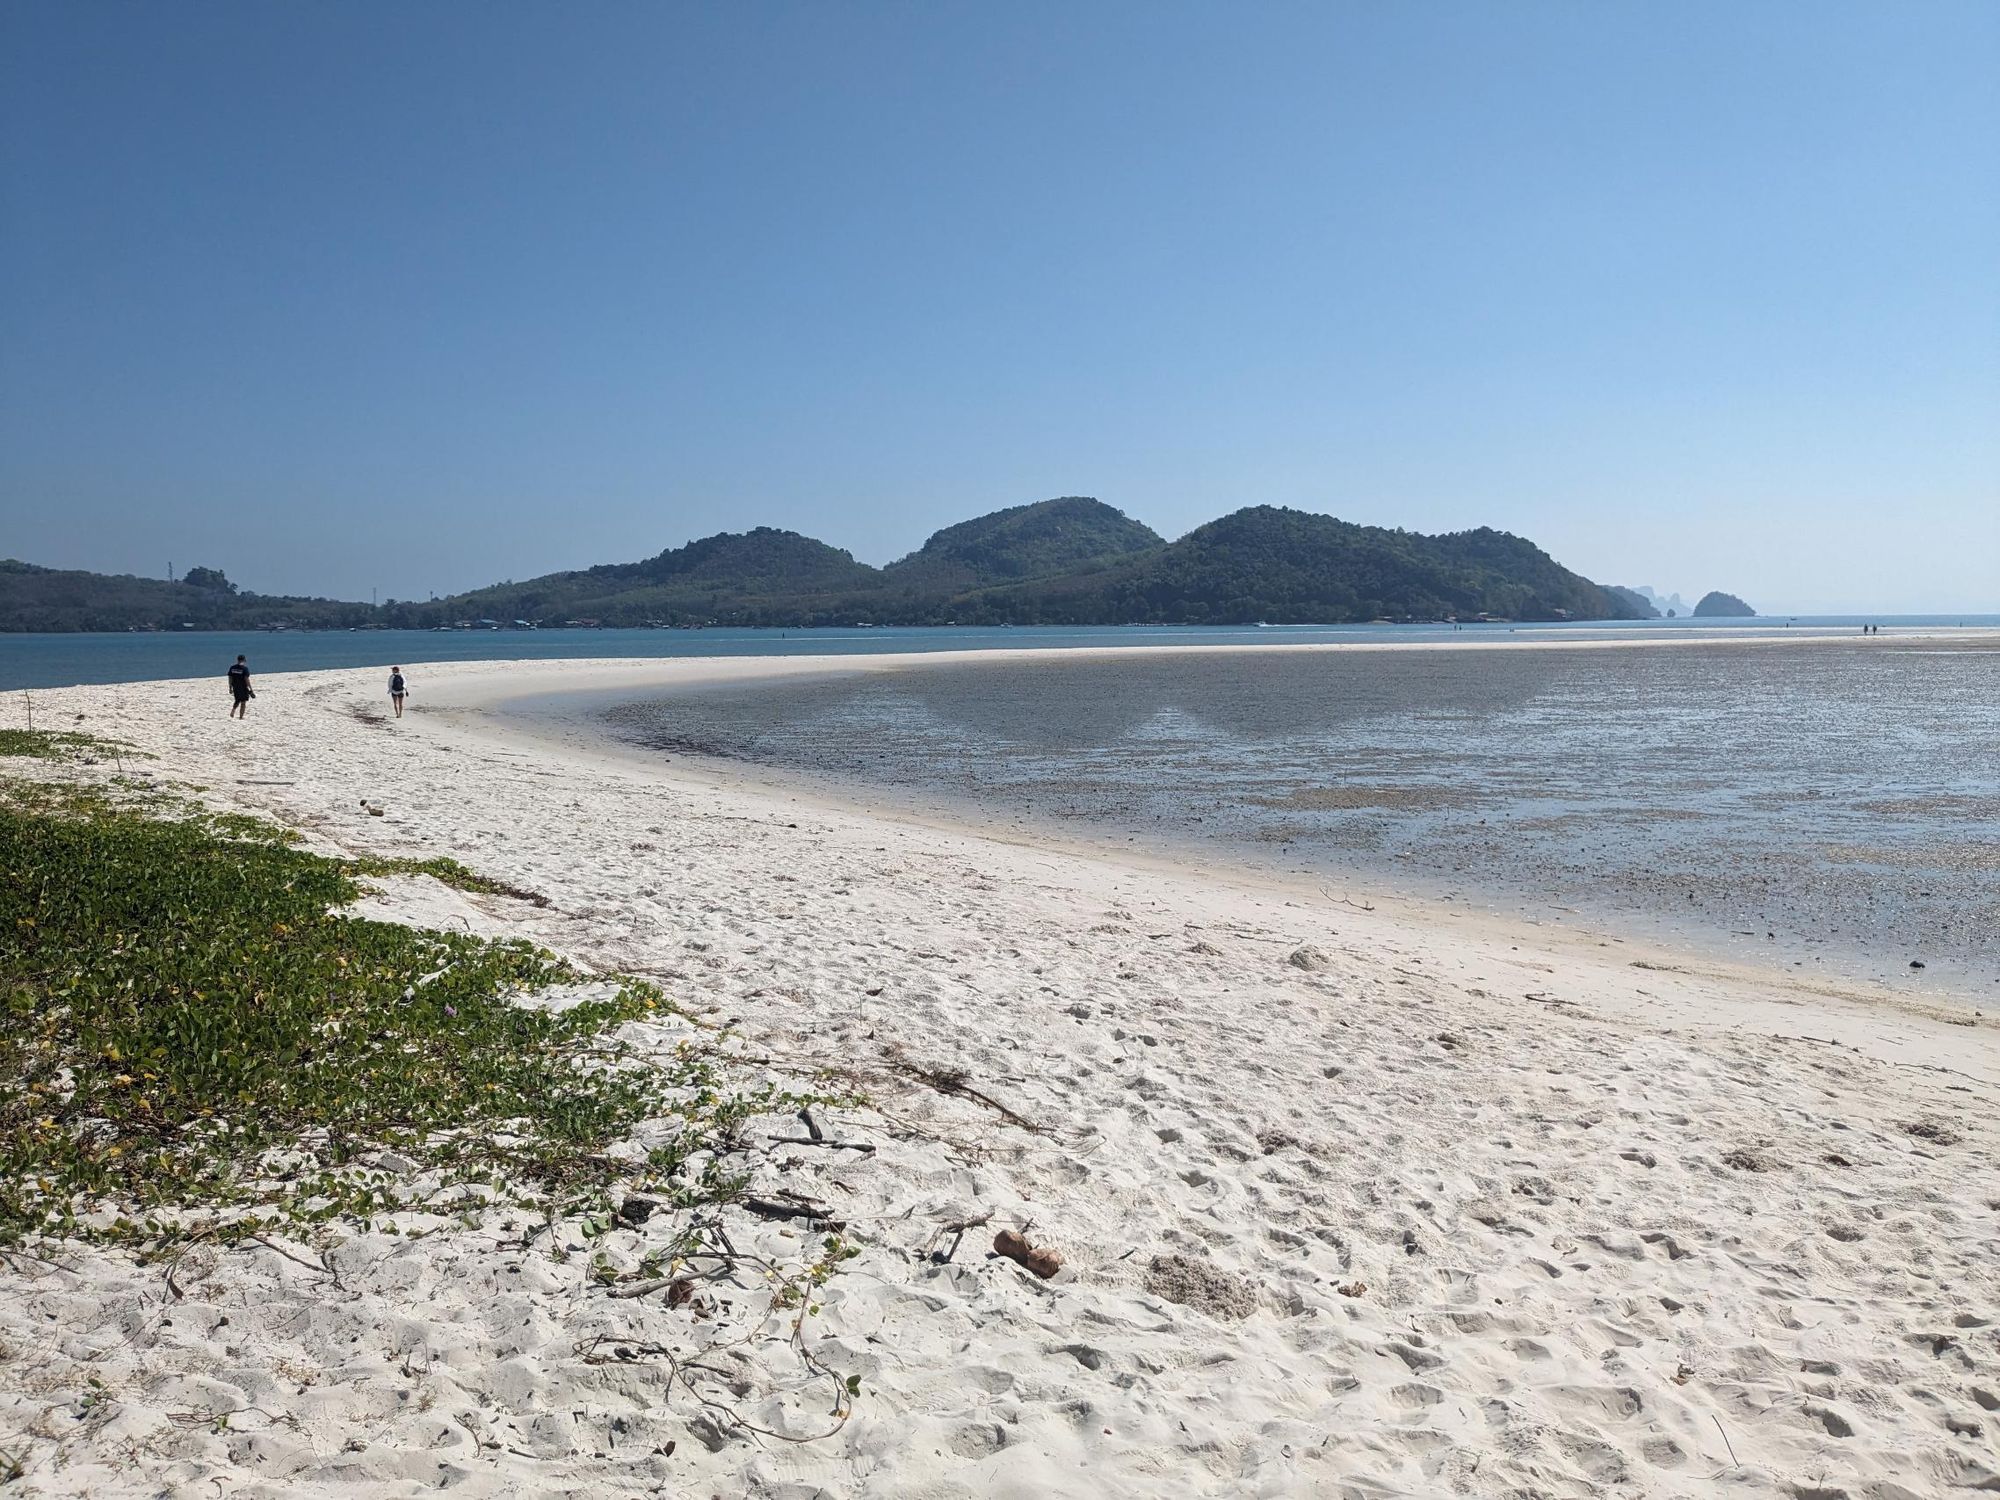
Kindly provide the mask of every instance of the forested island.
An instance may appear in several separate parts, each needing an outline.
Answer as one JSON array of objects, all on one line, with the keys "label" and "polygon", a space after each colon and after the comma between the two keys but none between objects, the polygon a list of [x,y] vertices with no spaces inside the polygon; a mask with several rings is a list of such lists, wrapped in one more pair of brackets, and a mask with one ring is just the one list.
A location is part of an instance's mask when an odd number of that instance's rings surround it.
[{"label": "forested island", "polygon": [[710,536],[641,561],[560,572],[432,600],[369,604],[248,592],[215,568],[194,568],[175,581],[49,569],[18,561],[0,561],[0,631],[288,628],[435,628],[462,625],[740,626],[1337,623],[1378,620],[1587,620],[1648,618],[1652,608],[1640,595],[1585,580],[1524,538],[1488,528],[1435,536],[1344,522],[1330,516],[1271,506],[1242,508],[1169,543],[1148,527],[1094,498],[1068,497],[1005,509],[942,529],[911,555],[879,568],[800,533],[766,527]]},{"label": "forested island", "polygon": [[1756,616],[1756,611],[1747,603],[1735,595],[1720,591],[1712,591],[1704,596],[1694,607],[1693,615],[1698,618],[1751,618]]}]

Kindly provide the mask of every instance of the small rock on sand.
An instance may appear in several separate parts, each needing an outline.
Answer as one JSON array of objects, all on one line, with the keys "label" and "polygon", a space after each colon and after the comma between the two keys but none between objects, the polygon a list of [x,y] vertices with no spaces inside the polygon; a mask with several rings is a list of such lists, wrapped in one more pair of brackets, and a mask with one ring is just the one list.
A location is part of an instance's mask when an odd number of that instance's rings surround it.
[{"label": "small rock on sand", "polygon": [[1062,1268],[1063,1260],[1059,1253],[1049,1248],[1035,1246],[1022,1235],[1012,1230],[1004,1230],[996,1235],[993,1245],[994,1252],[1015,1261],[1043,1279],[1051,1278]]}]

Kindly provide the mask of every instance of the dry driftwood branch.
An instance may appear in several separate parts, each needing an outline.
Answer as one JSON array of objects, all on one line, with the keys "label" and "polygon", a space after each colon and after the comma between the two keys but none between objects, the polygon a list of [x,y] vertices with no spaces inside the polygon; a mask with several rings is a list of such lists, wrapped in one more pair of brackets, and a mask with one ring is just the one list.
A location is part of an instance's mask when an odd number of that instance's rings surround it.
[{"label": "dry driftwood branch", "polygon": [[821,1147],[834,1150],[850,1150],[870,1154],[876,1151],[876,1146],[869,1143],[841,1141],[809,1136],[774,1136],[768,1138],[770,1143]]},{"label": "dry driftwood branch", "polygon": [[613,1299],[637,1299],[665,1289],[667,1294],[666,1305],[671,1308],[682,1306],[693,1299],[695,1278],[687,1276],[676,1276],[612,1287],[607,1294]]},{"label": "dry driftwood branch", "polygon": [[736,1201],[743,1207],[764,1217],[786,1219],[799,1219],[823,1224],[832,1229],[844,1228],[845,1221],[833,1215],[828,1206],[803,1200],[791,1201],[753,1196],[746,1196]]},{"label": "dry driftwood branch", "polygon": [[626,1285],[610,1287],[608,1296],[615,1299],[633,1299],[642,1297],[671,1286],[677,1278],[658,1278]]}]

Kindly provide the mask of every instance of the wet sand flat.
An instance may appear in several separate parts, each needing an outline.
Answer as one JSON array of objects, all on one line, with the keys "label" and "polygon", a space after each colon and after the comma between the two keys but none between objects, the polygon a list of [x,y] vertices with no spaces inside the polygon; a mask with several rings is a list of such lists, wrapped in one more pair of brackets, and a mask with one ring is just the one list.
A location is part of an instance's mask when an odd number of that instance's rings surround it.
[{"label": "wet sand flat", "polygon": [[1452,898],[1551,921],[1567,913],[1627,931],[1826,974],[1862,974],[2000,999],[2000,648],[1974,641],[1882,638],[1682,644],[1672,650],[1555,647],[1111,655],[919,664],[782,683],[710,682],[599,709],[606,731],[672,753],[718,757],[803,775],[836,790],[987,824],[1087,827],[1213,858]]}]

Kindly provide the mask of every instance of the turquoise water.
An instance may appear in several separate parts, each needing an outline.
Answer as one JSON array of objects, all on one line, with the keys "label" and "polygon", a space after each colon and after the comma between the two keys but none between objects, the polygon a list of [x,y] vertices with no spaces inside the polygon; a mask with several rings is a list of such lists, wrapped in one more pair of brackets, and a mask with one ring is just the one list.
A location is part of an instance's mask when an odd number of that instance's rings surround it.
[{"label": "turquoise water", "polygon": [[[0,690],[220,675],[238,652],[248,653],[254,671],[266,673],[442,661],[627,657],[695,657],[975,650],[1002,647],[1058,648],[1288,641],[1477,639],[1484,635],[1587,634],[1598,638],[1672,633],[1723,638],[1747,628],[1858,631],[1865,617],[1773,617],[1739,621],[1592,622],[1566,625],[1179,627],[872,628],[801,630],[712,629],[697,631],[665,630],[182,632],[147,634],[0,634]],[[1865,616],[1886,629],[1967,625],[2000,626],[2000,616]]]}]

